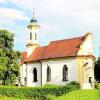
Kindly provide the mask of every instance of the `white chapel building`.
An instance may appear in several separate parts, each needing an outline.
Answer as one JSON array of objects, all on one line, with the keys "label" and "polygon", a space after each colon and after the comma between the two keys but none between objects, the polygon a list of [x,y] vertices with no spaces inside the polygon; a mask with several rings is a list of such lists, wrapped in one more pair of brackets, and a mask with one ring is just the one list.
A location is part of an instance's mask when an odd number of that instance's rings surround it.
[{"label": "white chapel building", "polygon": [[93,42],[93,37],[92,33],[86,33],[85,35],[78,37],[71,38],[62,40],[52,41],[46,46],[40,46],[38,42],[38,37],[39,33],[38,31],[40,27],[36,19],[33,14],[32,20],[31,18],[29,25],[27,26],[30,32],[29,40],[27,44],[26,43],[27,48],[27,52],[24,52],[22,53],[23,57],[21,64],[22,64],[21,69],[21,85],[26,86],[42,86],[46,84],[53,84],[60,85],[64,85],[72,81],[76,81],[80,83],[81,87],[82,88],[86,89],[87,88],[94,88],[94,67],[95,57],[93,51],[93,47],[92,40]]}]

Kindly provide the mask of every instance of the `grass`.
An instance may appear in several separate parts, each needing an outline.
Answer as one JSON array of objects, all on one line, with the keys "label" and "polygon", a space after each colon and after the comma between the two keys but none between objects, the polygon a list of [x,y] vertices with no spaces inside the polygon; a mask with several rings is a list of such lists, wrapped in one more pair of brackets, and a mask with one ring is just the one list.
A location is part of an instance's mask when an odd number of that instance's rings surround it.
[{"label": "grass", "polygon": [[100,90],[76,90],[78,91],[73,91],[67,94],[57,98],[54,100],[100,100]]},{"label": "grass", "polygon": [[[38,98],[33,98],[29,99],[25,98],[18,98],[5,96],[0,96],[0,100],[42,100]],[[50,98],[54,98],[54,96],[51,96],[50,94]],[[51,100],[51,99],[47,99],[50,100]],[[48,97],[49,98],[49,94]],[[55,97],[55,98],[56,98],[57,97]]]},{"label": "grass", "polygon": [[[47,98],[50,98],[46,100],[100,100],[100,90],[93,89],[95,90],[79,90],[73,91],[62,96],[57,97],[52,95],[48,95]],[[11,97],[4,96],[0,96],[0,100],[28,100],[30,99],[23,99]],[[36,99],[35,100],[40,100],[38,98]],[[30,100],[34,100],[35,99],[32,99]]]},{"label": "grass", "polygon": [[27,99],[23,99],[11,97],[4,96],[0,96],[0,100],[29,100]]}]

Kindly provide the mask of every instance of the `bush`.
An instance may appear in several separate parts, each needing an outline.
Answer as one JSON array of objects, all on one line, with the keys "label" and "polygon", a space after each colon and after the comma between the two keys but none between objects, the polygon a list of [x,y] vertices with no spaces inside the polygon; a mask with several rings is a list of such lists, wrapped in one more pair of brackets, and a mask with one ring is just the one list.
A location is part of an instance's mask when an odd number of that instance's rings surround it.
[{"label": "bush", "polygon": [[95,83],[95,87],[96,89],[100,89],[100,83]]},{"label": "bush", "polygon": [[23,98],[27,98],[32,99],[33,98],[37,98],[37,97],[41,99],[39,100],[44,100],[49,97],[47,95],[49,94],[55,96],[60,96],[71,91],[79,89],[77,85],[75,84],[70,83],[70,84],[63,86],[50,85],[49,87],[48,85],[41,87],[20,87],[6,86],[0,86],[0,95],[2,95],[14,97]]},{"label": "bush", "polygon": [[68,84],[66,85],[70,85],[75,86],[75,88],[79,89],[80,88],[80,84],[76,81],[72,81]]},{"label": "bush", "polygon": [[56,96],[49,94],[46,96],[46,100],[52,100],[56,99]]},{"label": "bush", "polygon": [[73,85],[78,85],[80,84],[76,81],[72,81],[68,84]]},{"label": "bush", "polygon": [[44,87],[56,87],[60,85],[50,84],[45,84]]}]

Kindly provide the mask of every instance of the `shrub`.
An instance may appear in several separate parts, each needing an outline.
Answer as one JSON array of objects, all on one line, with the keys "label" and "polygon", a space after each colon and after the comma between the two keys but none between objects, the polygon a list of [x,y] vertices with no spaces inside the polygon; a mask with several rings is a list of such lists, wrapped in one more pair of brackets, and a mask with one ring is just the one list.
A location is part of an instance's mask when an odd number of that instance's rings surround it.
[{"label": "shrub", "polygon": [[80,84],[76,81],[72,81],[68,84],[66,85],[71,85],[78,89],[80,88]]},{"label": "shrub", "polygon": [[100,83],[95,83],[95,87],[96,89],[100,89]]},{"label": "shrub", "polygon": [[44,87],[56,87],[60,85],[50,84],[45,84]]},{"label": "shrub", "polygon": [[56,99],[56,96],[49,94],[46,96],[46,100],[52,100]]},{"label": "shrub", "polygon": [[[40,100],[44,100],[49,97],[53,97],[51,95],[56,96],[60,96],[71,91],[79,89],[77,85],[69,83],[68,85],[63,86],[49,85],[51,86],[47,85],[42,87],[20,87],[6,86],[0,86],[0,95],[11,96],[11,97],[26,98],[30,98],[28,99],[36,98],[40,98]],[[50,95],[51,96],[47,96],[49,93]]]}]

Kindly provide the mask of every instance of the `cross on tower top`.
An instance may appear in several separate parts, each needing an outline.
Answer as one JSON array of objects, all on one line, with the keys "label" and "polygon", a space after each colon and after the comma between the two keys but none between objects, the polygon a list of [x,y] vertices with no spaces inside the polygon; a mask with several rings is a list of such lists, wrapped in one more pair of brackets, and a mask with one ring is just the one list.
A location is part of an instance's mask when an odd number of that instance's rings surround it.
[{"label": "cross on tower top", "polygon": [[35,16],[35,9],[33,7],[33,19]]}]

